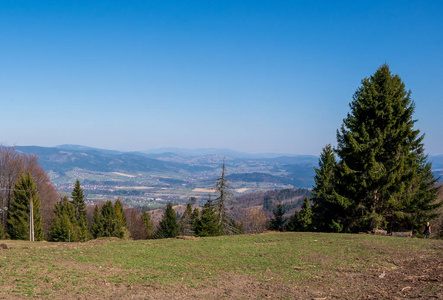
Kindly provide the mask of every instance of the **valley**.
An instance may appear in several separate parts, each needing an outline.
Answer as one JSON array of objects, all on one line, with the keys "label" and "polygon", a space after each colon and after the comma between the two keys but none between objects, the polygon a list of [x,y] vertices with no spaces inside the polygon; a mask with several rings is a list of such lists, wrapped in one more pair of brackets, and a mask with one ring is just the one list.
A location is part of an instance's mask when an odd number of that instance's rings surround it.
[{"label": "valley", "polygon": [[94,204],[105,200],[120,198],[127,206],[157,208],[164,205],[168,202],[185,203],[191,197],[197,198],[198,204],[203,204],[210,194],[214,194],[214,182],[220,175],[223,160],[225,160],[231,190],[234,196],[257,191],[290,188],[311,188],[313,183],[314,169],[318,159],[314,156],[297,156],[277,157],[270,155],[261,158],[235,153],[237,157],[224,155],[223,151],[194,156],[189,154],[161,153],[122,152],[71,145],[64,145],[52,148],[28,146],[24,147],[15,147],[18,151],[37,155],[41,164],[50,177],[57,190],[67,195],[72,191],[75,180],[79,179],[86,195],[87,204]]},{"label": "valley", "polygon": [[[72,190],[75,180],[79,179],[85,192],[87,203],[91,205],[110,199],[120,199],[130,206],[153,209],[164,206],[167,202],[186,203],[190,197],[195,197],[198,204],[203,205],[209,195],[214,196],[214,182],[220,175],[222,163],[226,162],[227,176],[234,197],[258,191],[292,188],[300,188],[311,189],[314,183],[314,167],[318,167],[318,157],[306,155],[280,156],[276,154],[248,154],[225,149],[199,149],[195,150],[171,149],[162,149],[166,151],[174,151],[178,153],[157,151],[149,152],[124,152],[73,145],[63,145],[55,147],[20,146],[15,148],[20,152],[37,155],[42,166],[59,192],[69,195]],[[436,177],[443,175],[443,156],[430,156]]]}]

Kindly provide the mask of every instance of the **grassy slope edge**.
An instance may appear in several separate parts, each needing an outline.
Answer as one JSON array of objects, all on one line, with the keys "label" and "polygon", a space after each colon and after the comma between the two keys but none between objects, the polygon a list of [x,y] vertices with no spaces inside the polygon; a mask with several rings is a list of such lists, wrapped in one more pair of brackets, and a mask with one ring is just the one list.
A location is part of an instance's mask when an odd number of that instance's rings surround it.
[{"label": "grassy slope edge", "polygon": [[75,299],[82,298],[150,298],[154,299],[171,298],[229,298],[233,299],[244,298],[301,298],[389,298],[400,297],[443,298],[443,242],[436,240],[410,239],[378,236],[316,233],[267,233],[269,234],[198,238],[132,241],[110,240],[96,240],[85,243],[63,243],[3,241],[10,249],[0,251],[0,298],[16,298],[31,297]]}]

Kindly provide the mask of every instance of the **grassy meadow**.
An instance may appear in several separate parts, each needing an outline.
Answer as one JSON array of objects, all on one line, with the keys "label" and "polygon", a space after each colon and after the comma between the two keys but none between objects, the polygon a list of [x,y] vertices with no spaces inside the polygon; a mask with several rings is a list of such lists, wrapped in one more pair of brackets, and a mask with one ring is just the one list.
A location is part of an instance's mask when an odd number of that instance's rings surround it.
[{"label": "grassy meadow", "polygon": [[443,242],[435,240],[413,239],[380,236],[318,233],[266,233],[268,234],[198,238],[128,241],[116,239],[100,239],[82,243],[52,243],[46,242],[0,241],[10,249],[0,250],[0,299],[36,297],[53,299],[120,298],[160,299],[164,298],[201,299],[239,299],[252,298],[257,299],[276,298],[283,299],[310,298],[327,299],[331,298],[400,297],[432,296],[443,297],[443,274]]}]

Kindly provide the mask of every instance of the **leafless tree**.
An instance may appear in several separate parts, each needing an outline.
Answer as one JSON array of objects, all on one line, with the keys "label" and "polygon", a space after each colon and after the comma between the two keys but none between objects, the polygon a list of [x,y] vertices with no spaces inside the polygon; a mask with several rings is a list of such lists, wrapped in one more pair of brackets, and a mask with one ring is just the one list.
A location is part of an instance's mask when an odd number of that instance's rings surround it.
[{"label": "leafless tree", "polygon": [[57,203],[59,197],[57,191],[51,183],[49,177],[38,163],[38,156],[31,154],[26,154],[18,152],[14,147],[0,146],[0,204],[2,224],[4,228],[7,217],[7,209],[13,200],[13,196],[12,191],[17,180],[22,173],[30,172],[38,189],[41,200],[41,211],[43,219],[43,227],[45,234],[48,234],[51,223],[53,219],[53,211],[55,203]]},{"label": "leafless tree", "polygon": [[246,215],[246,219],[244,223],[245,231],[245,232],[252,233],[261,233],[266,229],[267,225],[268,219],[265,214],[261,208],[252,208],[247,211]]},{"label": "leafless tree", "polygon": [[141,239],[146,239],[147,235],[141,214],[138,209],[134,208],[125,208],[124,211],[127,221],[127,227],[130,233],[131,238],[136,240]]}]

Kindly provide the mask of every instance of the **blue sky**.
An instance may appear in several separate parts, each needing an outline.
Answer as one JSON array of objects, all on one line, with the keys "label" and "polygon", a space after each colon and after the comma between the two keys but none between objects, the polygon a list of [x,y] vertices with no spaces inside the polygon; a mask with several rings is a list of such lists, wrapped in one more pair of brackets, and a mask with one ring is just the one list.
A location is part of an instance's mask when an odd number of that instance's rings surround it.
[{"label": "blue sky", "polygon": [[381,64],[388,63],[393,73],[401,75],[416,104],[416,127],[426,134],[425,147],[429,154],[443,154],[443,83],[443,1],[258,1],[0,1],[0,143],[8,145],[29,145],[52,146],[66,143],[121,150],[142,150],[163,147],[206,148],[227,148],[248,152],[274,152],[318,155],[325,144],[336,144],[336,132],[349,110],[348,104],[363,78],[372,75]]}]

